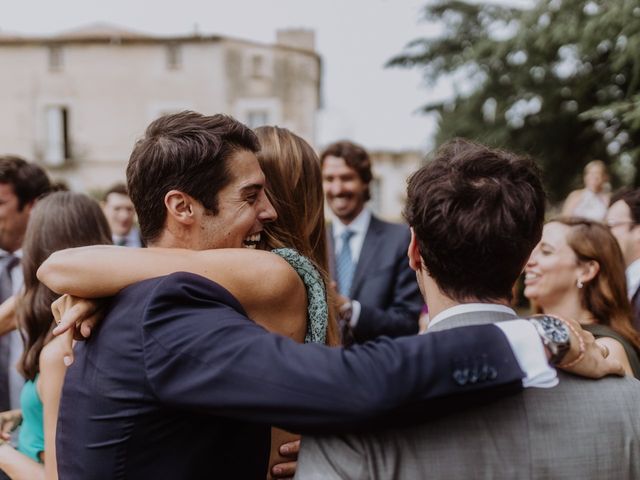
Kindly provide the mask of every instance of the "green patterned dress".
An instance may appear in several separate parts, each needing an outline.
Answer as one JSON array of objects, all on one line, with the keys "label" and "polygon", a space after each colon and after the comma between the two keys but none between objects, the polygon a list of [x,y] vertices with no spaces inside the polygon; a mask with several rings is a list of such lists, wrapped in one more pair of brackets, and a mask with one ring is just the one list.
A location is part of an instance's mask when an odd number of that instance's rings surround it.
[{"label": "green patterned dress", "polygon": [[307,318],[308,316],[307,329],[305,339],[305,343],[325,343],[328,321],[328,308],[326,297],[325,285],[320,274],[309,259],[303,256],[296,250],[289,248],[279,248],[271,251],[286,260],[298,274],[304,283],[307,293],[308,301]]}]

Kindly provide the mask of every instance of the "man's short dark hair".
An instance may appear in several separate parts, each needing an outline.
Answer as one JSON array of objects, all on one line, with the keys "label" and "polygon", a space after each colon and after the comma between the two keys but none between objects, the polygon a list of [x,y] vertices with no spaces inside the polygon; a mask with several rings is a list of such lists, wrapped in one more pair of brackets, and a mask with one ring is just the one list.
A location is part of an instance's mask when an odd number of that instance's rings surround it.
[{"label": "man's short dark hair", "polygon": [[457,301],[472,299],[487,301],[511,297],[511,289],[521,272],[533,248],[540,240],[544,221],[545,195],[538,168],[532,160],[504,151],[491,149],[466,140],[456,139],[442,146],[435,154],[434,158],[409,179],[407,204],[405,210],[405,217],[415,233],[424,265],[443,293]]},{"label": "man's short dark hair", "polygon": [[143,138],[137,142],[131,155],[127,169],[128,191],[138,214],[142,236],[147,243],[156,240],[162,231],[166,217],[164,198],[167,192],[174,189],[184,192],[198,200],[212,214],[218,214],[217,193],[231,181],[232,176],[227,167],[228,160],[237,152],[243,150],[255,152],[259,150],[259,140],[248,127],[229,116],[220,114],[209,117],[189,110],[179,113],[160,117],[149,125]]},{"label": "man's short dark hair", "polygon": [[128,196],[128,192],[127,187],[124,183],[120,182],[111,186],[104,194],[102,198],[103,201],[106,202],[110,194],[114,193],[116,194]]},{"label": "man's short dark hair", "polygon": [[611,197],[610,204],[611,205],[621,200],[629,207],[631,220],[636,224],[640,224],[640,189],[623,188],[618,191]]},{"label": "man's short dark hair", "polygon": [[47,174],[42,168],[35,164],[28,162],[21,157],[10,155],[0,156],[0,183],[8,184],[12,186],[15,194],[18,199],[18,207],[20,211],[25,205],[30,203],[51,191],[51,183]]},{"label": "man's short dark hair", "polygon": [[[325,160],[328,156],[338,157],[344,159],[346,165],[355,170],[363,182],[368,186],[372,179],[371,161],[367,151],[361,146],[347,140],[336,142],[328,146],[320,155],[321,165],[323,165]],[[365,201],[370,200],[370,195],[368,187],[365,194]]]}]

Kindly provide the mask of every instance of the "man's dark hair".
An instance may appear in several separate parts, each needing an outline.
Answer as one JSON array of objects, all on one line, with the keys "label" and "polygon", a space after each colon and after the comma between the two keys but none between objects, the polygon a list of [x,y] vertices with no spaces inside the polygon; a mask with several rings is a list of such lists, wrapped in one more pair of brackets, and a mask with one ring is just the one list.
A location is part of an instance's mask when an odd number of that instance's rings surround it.
[{"label": "man's dark hair", "polygon": [[0,183],[8,184],[12,186],[15,194],[18,199],[18,209],[22,210],[25,205],[34,201],[51,191],[51,184],[47,173],[40,167],[17,156],[6,155],[0,157]]},{"label": "man's dark hair", "polygon": [[[344,159],[346,165],[355,170],[363,182],[368,186],[372,179],[371,161],[367,151],[361,146],[349,141],[339,141],[330,145],[322,152],[320,158],[322,166],[325,160],[329,156],[337,157]],[[365,193],[365,202],[371,198],[368,187]]]},{"label": "man's dark hair", "polygon": [[456,139],[442,146],[429,163],[410,177],[408,187],[408,199],[404,214],[409,224],[414,230],[424,265],[443,293],[457,301],[473,299],[488,301],[511,297],[511,290],[532,250],[541,238],[544,219],[545,195],[538,168],[531,159],[519,157],[512,153],[492,149],[466,140]]},{"label": "man's dark hair", "polygon": [[102,198],[103,201],[106,202],[108,198],[108,197],[112,193],[129,196],[128,192],[127,187],[124,183],[120,182],[111,186],[104,194]]},{"label": "man's dark hair", "polygon": [[640,224],[640,189],[623,188],[618,191],[611,197],[610,204],[611,205],[621,200],[626,203],[630,210],[630,216],[632,221],[636,224]]},{"label": "man's dark hair", "polygon": [[173,189],[181,191],[195,198],[213,215],[218,213],[218,192],[231,182],[232,174],[227,167],[228,160],[237,152],[244,150],[254,152],[259,151],[259,143],[256,136],[248,127],[229,116],[221,115],[206,116],[192,111],[185,111],[180,113],[160,117],[149,125],[143,138],[136,143],[127,167],[127,177],[128,191],[139,217],[141,233],[147,243],[156,240],[162,231],[166,217],[164,198],[167,192]]}]

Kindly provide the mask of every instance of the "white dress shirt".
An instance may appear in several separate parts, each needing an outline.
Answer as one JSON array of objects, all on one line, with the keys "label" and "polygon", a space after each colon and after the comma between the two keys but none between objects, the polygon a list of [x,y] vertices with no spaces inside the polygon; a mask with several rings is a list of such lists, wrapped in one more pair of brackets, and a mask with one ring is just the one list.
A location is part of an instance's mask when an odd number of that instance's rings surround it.
[{"label": "white dress shirt", "polygon": [[[526,375],[523,381],[523,387],[550,388],[558,384],[557,372],[549,365],[541,339],[535,327],[527,320],[519,319],[495,323],[495,325],[503,331],[520,366]],[[467,313],[480,312],[498,312],[511,314],[517,318],[516,312],[511,308],[504,305],[496,304],[470,303],[456,305],[441,312],[430,321],[427,331],[435,325],[453,316]]]},{"label": "white dress shirt", "polygon": [[138,248],[142,247],[142,245],[140,237],[140,233],[137,227],[133,226],[127,235],[123,236],[112,234],[112,240],[115,245],[119,245],[121,240],[125,238],[125,246],[130,247],[134,247]]},{"label": "white dress shirt", "polygon": [[[344,231],[348,229],[354,233],[350,240],[349,244],[351,249],[353,263],[357,265],[365,237],[369,227],[372,215],[371,211],[365,207],[355,219],[347,225],[341,222],[337,217],[333,216],[332,227],[335,257],[342,250],[342,235]],[[352,300],[352,315],[349,323],[352,329],[356,326],[361,312],[361,304],[356,300]]]},{"label": "white dress shirt", "polygon": [[628,266],[625,272],[626,276],[627,283],[628,295],[629,299],[631,299],[640,286],[640,259],[637,259]]}]

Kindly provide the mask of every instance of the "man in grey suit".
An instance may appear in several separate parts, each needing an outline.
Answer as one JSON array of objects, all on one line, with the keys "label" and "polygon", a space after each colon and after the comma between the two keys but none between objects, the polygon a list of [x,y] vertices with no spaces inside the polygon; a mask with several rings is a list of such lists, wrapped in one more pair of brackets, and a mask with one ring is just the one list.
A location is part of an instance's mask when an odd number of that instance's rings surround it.
[{"label": "man in grey suit", "polygon": [[323,183],[327,203],[333,214],[333,220],[329,228],[330,262],[332,276],[336,282],[340,303],[340,316],[344,343],[362,342],[384,335],[395,337],[417,333],[419,315],[423,303],[414,274],[406,263],[406,253],[409,242],[409,230],[407,226],[385,222],[379,219],[365,206],[370,197],[369,186],[372,179],[371,163],[368,153],[361,147],[346,140],[329,145],[321,155]]},{"label": "man in grey suit", "polygon": [[[537,389],[459,414],[407,429],[388,430],[366,435],[307,437],[303,439],[297,479],[406,479],[423,478],[470,479],[629,479],[640,478],[640,383],[632,378],[617,379],[609,378],[596,382],[560,373],[558,386],[551,389]],[[517,316],[509,306],[510,292],[540,234],[544,216],[544,193],[536,167],[531,161],[458,139],[439,149],[432,161],[410,178],[405,215],[412,228],[409,260],[431,310],[430,331],[511,320]],[[542,317],[535,321],[554,356],[562,355],[556,328],[558,320],[552,317]],[[485,375],[481,368],[461,369],[455,381],[463,385]]]}]

